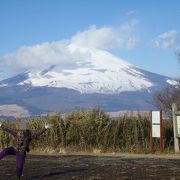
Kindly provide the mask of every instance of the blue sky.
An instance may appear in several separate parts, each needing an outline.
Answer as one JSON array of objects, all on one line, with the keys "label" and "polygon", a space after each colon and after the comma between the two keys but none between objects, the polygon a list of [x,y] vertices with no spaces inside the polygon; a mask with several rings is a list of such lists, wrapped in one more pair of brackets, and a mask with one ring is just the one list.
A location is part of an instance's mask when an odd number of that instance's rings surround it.
[{"label": "blue sky", "polygon": [[[35,49],[39,45],[48,48],[53,46],[53,43],[60,42],[61,45],[64,40],[70,40],[80,38],[86,38],[90,45],[107,50],[137,66],[146,70],[171,77],[178,77],[180,65],[178,63],[175,54],[176,49],[180,48],[180,0],[153,0],[149,1],[133,0],[128,0],[124,1],[118,0],[27,0],[1,0],[0,5],[0,79],[2,79],[21,72],[29,65],[33,64],[35,60],[31,60],[33,57],[38,58],[34,54],[38,54],[36,50],[32,57],[32,52],[31,48]],[[94,39],[100,31],[101,34],[99,39],[103,42],[98,42]],[[105,33],[106,37],[101,35]],[[26,46],[25,50],[21,48]]]}]

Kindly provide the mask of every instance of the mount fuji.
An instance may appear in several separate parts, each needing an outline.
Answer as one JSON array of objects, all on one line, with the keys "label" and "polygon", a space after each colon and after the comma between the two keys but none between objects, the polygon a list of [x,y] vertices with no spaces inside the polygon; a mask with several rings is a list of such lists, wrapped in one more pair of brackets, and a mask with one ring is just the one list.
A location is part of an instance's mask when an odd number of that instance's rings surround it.
[{"label": "mount fuji", "polygon": [[[99,106],[102,110],[108,111],[131,110],[148,110],[153,108],[152,101],[154,93],[174,83],[174,79],[143,70],[114,55],[107,51],[96,48],[88,48],[75,46],[71,44],[67,46],[69,53],[73,56],[77,56],[76,59],[75,66],[67,66],[62,68],[61,64],[52,64],[48,67],[43,69],[30,69],[13,77],[0,81],[0,104],[16,104],[26,109],[32,115],[55,111],[69,111],[76,108],[85,108],[85,109]],[[82,56],[87,58],[82,60],[77,58]]]}]

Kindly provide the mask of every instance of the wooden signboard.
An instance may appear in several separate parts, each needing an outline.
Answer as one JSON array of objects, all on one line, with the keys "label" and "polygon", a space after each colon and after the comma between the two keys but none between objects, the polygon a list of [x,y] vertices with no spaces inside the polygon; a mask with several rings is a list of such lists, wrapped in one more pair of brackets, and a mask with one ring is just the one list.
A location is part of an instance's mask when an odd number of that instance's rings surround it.
[{"label": "wooden signboard", "polygon": [[154,138],[159,138],[160,140],[160,151],[162,154],[163,150],[163,127],[162,129],[163,125],[162,116],[162,111],[151,111],[150,116],[150,127],[151,131],[150,132],[150,144],[151,152],[155,151],[154,150]]}]

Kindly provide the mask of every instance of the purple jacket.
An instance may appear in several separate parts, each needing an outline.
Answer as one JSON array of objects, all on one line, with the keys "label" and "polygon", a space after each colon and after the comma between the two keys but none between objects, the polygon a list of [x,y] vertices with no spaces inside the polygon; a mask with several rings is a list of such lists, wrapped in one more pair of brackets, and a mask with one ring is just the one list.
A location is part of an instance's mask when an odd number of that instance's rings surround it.
[{"label": "purple jacket", "polygon": [[14,141],[13,146],[17,153],[18,152],[25,154],[25,153],[30,151],[29,147],[29,143],[34,139],[37,139],[37,137],[43,134],[46,130],[45,128],[39,130],[35,132],[32,131],[27,129],[28,130],[23,130],[10,128],[3,125],[0,127],[5,131],[9,133],[14,136]]}]

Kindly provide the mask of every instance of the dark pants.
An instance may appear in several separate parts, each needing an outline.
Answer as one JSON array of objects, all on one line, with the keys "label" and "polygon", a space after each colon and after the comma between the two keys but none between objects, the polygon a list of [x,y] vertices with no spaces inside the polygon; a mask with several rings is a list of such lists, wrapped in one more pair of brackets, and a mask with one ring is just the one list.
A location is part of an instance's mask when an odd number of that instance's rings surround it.
[{"label": "dark pants", "polygon": [[0,159],[1,159],[8,155],[16,155],[16,173],[19,178],[22,174],[23,168],[23,167],[25,159],[25,155],[15,151],[16,150],[12,147],[7,147],[9,148],[5,148],[1,153],[0,151]]}]

